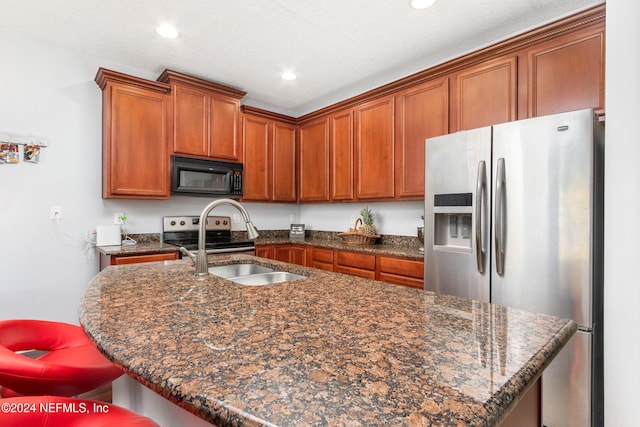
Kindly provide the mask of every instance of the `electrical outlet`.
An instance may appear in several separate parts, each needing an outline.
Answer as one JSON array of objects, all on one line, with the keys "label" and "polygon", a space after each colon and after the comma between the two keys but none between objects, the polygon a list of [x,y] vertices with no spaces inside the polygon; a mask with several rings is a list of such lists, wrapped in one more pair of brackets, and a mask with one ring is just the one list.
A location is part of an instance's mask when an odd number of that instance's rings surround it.
[{"label": "electrical outlet", "polygon": [[240,214],[233,214],[233,223],[237,224],[241,223],[242,219]]},{"label": "electrical outlet", "polygon": [[120,225],[123,224],[122,218],[124,215],[124,213],[122,212],[116,212],[118,213],[114,213],[114,224]]},{"label": "electrical outlet", "polygon": [[52,206],[50,210],[50,219],[55,220],[62,220],[62,207],[60,206]]},{"label": "electrical outlet", "polygon": [[289,219],[291,223],[295,223],[296,219],[296,215],[292,213],[291,215],[290,213]]}]

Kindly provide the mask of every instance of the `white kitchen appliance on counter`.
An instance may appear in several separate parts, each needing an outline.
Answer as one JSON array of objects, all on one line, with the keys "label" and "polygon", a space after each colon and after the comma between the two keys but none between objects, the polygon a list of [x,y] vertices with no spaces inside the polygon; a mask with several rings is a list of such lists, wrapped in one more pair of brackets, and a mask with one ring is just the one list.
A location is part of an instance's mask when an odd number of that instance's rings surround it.
[{"label": "white kitchen appliance on counter", "polygon": [[572,319],[578,324],[578,331],[545,371],[542,378],[542,422],[545,427],[603,425],[603,304],[603,186],[604,130],[591,109],[513,122],[426,139],[425,246],[425,289]]},{"label": "white kitchen appliance on counter", "polygon": [[110,246],[121,245],[122,241],[121,230],[121,225],[100,225],[96,226],[96,246]]}]

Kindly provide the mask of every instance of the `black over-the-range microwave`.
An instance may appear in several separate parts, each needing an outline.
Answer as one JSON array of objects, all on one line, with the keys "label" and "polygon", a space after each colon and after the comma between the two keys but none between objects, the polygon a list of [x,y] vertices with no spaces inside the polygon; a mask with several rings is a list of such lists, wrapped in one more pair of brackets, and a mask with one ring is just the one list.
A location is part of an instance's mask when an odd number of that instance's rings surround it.
[{"label": "black over-the-range microwave", "polygon": [[181,156],[171,156],[171,170],[172,194],[184,194],[198,196],[213,196],[233,198],[240,198],[243,193],[243,164],[239,163]]}]

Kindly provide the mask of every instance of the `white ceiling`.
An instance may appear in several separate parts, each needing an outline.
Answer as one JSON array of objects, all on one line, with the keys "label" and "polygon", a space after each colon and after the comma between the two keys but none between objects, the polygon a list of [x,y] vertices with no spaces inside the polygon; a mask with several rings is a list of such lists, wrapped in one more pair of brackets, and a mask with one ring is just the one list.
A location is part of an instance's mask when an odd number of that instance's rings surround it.
[{"label": "white ceiling", "polygon": [[[24,0],[0,0],[1,30],[89,54],[112,61],[159,74],[166,68],[201,77],[247,91],[244,103],[298,116],[331,104],[546,23],[599,4],[602,0],[440,0],[426,11],[409,8],[409,0]],[[154,29],[161,23],[174,24],[181,36],[172,40],[159,37]],[[279,76],[284,69],[294,71],[298,77],[296,81],[282,81]]]}]

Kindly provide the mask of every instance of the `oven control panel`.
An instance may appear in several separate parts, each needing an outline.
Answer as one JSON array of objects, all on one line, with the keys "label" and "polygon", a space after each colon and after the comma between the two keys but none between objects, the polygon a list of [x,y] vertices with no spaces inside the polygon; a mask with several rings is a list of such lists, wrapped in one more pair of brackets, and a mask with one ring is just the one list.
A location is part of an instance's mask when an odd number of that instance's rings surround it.
[{"label": "oven control panel", "polygon": [[[199,231],[200,216],[165,216],[163,219],[163,232]],[[231,221],[230,217],[224,216],[209,216],[207,219],[206,230],[231,230]]]}]

